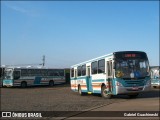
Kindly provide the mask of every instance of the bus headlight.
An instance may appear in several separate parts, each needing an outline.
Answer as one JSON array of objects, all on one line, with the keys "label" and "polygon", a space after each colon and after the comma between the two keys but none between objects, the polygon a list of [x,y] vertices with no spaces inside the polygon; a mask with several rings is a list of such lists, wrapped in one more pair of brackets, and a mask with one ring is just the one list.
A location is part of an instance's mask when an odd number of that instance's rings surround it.
[{"label": "bus headlight", "polygon": [[116,85],[117,86],[122,86],[120,87],[124,86],[119,82],[117,80]]},{"label": "bus headlight", "polygon": [[149,81],[146,81],[146,85],[149,86],[147,85],[151,85],[151,80],[147,80]]}]

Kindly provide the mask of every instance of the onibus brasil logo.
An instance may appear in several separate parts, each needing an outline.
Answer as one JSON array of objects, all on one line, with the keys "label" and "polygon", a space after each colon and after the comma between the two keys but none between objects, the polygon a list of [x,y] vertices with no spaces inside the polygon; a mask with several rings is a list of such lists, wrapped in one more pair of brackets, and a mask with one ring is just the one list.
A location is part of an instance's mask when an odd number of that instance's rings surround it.
[{"label": "onibus brasil logo", "polygon": [[42,114],[38,112],[2,112],[2,117],[14,117],[14,118],[18,117],[22,118],[27,117],[33,117],[31,118],[35,117],[33,118],[38,118],[42,117]]}]

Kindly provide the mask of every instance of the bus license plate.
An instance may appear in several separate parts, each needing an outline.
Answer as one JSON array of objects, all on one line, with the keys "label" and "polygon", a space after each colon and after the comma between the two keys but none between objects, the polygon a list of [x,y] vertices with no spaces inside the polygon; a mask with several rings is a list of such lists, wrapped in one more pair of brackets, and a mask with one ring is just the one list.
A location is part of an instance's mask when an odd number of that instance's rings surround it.
[{"label": "bus license plate", "polygon": [[140,88],[136,87],[132,87],[132,90],[138,90]]}]

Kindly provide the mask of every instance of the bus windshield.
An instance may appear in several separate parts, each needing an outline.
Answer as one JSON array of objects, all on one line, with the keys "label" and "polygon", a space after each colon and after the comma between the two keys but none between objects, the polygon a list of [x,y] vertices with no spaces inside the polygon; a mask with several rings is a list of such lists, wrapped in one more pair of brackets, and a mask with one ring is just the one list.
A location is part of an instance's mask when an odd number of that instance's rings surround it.
[{"label": "bus windshield", "polygon": [[116,74],[115,72],[116,77],[125,78],[143,78],[147,76],[149,71],[148,70],[149,67],[148,60],[144,59],[117,59],[115,64],[115,68]]},{"label": "bus windshield", "polygon": [[12,78],[13,74],[13,71],[11,70],[6,70],[5,73],[5,79],[12,79],[13,77]]}]

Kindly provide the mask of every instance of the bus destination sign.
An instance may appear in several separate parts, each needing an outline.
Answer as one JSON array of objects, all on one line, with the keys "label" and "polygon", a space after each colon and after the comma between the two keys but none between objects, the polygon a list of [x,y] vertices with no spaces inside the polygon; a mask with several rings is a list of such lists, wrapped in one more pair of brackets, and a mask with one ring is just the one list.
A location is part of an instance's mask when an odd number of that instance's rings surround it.
[{"label": "bus destination sign", "polygon": [[138,54],[124,54],[124,57],[127,58],[135,58],[136,56],[136,58],[141,56]]}]

